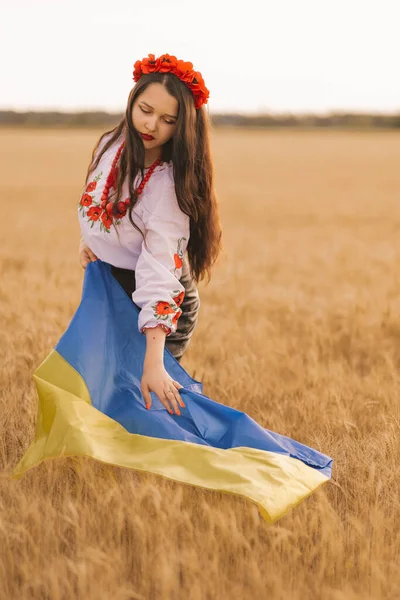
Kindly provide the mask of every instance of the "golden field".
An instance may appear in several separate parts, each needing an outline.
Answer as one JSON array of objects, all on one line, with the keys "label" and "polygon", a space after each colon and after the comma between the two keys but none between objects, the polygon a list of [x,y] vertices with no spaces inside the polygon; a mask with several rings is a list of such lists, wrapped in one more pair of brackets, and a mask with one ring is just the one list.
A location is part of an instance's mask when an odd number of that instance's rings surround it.
[{"label": "golden field", "polygon": [[202,303],[198,325],[182,364],[191,375],[203,382],[206,396],[246,412],[264,427],[293,438],[334,457],[333,479],[272,526],[265,523],[251,502],[82,458],[63,458],[47,461],[15,482],[9,475],[33,437],[38,402],[31,375],[62,335],[80,301],[83,271],[79,264],[77,207],[90,154],[100,131],[29,130],[3,130],[0,145],[1,178],[0,317],[1,386],[0,423],[0,600],[170,600],[268,600],[355,600],[400,598],[400,201],[400,132],[261,131],[218,130],[213,133],[216,185],[221,204],[225,251],[209,284],[199,284]]}]

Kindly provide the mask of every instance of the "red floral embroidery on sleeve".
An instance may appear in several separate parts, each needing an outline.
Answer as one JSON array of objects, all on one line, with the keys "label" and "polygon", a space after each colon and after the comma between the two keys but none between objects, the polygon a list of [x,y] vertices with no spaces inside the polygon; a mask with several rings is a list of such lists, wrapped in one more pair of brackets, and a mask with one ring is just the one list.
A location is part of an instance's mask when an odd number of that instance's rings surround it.
[{"label": "red floral embroidery on sleeve", "polygon": [[181,309],[177,309],[179,310],[177,311],[172,319],[172,323],[174,324],[177,324],[178,320],[182,313],[182,311]]},{"label": "red floral embroidery on sleeve", "polygon": [[185,237],[183,237],[178,239],[177,251],[174,255],[174,263],[175,265],[174,274],[176,274],[176,271],[180,269],[182,267],[183,261],[183,250],[182,252],[183,241],[185,241],[188,239]]},{"label": "red floral embroidery on sleeve", "polygon": [[160,301],[153,305],[152,304],[153,311],[153,315],[156,320],[161,322],[168,322],[170,318],[170,315],[173,315],[172,320],[172,324],[176,325],[178,320],[182,313],[182,311],[179,307],[182,303],[185,295],[185,291],[173,290],[173,302]]},{"label": "red floral embroidery on sleeve", "polygon": [[173,314],[174,312],[173,307],[167,302],[161,301],[154,305],[153,308],[155,312],[153,316],[157,317],[160,315],[164,315]]},{"label": "red floral embroidery on sleeve", "polygon": [[[175,296],[173,299],[175,303],[179,306],[182,304],[185,294],[185,292],[183,291],[178,294],[180,295]],[[175,291],[174,293],[176,293]]]}]

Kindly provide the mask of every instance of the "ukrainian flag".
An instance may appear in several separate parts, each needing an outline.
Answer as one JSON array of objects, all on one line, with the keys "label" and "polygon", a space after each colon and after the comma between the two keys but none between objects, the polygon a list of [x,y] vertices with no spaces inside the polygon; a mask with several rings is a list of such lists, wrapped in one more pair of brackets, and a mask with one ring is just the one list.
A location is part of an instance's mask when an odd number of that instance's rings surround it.
[{"label": "ukrainian flag", "polygon": [[138,332],[138,310],[111,274],[110,265],[98,260],[86,266],[81,302],[67,329],[54,349],[33,374],[39,398],[35,437],[11,475],[16,479],[45,459],[61,456],[88,456],[105,463],[157,474],[176,481],[245,497],[257,504],[262,515],[268,522],[274,522],[331,478],[332,458],[286,437],[265,429],[246,414],[212,400],[203,394],[202,383],[192,378],[165,348],[164,365],[169,375],[184,387],[179,391],[187,408],[181,408],[181,416],[171,415],[153,392],[151,410],[146,410],[140,389],[142,367],[146,344],[145,336]]}]

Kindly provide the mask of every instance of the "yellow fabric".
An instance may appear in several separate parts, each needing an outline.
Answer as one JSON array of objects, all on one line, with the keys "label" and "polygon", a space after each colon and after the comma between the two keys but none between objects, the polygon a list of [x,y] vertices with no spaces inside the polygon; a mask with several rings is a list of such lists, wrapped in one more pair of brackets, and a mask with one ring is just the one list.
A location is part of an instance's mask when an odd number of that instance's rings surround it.
[{"label": "yellow fabric", "polygon": [[106,463],[152,473],[177,481],[210,489],[244,496],[257,503],[263,517],[269,522],[274,522],[328,480],[326,476],[297,459],[276,453],[244,447],[225,450],[181,441],[161,439],[130,433],[118,423],[91,405],[89,392],[82,377],[54,350],[36,371],[34,377],[39,399],[36,431],[34,440],[12,473],[12,478],[18,479],[27,471],[45,459],[65,455],[84,455]]}]

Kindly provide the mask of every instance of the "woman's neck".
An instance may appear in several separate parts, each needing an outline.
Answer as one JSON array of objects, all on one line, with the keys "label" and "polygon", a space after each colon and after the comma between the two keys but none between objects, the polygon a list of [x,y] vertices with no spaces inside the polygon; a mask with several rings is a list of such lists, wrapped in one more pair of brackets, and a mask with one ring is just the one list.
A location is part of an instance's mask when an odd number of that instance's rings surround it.
[{"label": "woman's neck", "polygon": [[144,152],[145,153],[144,168],[148,168],[149,167],[160,157],[161,157],[162,151],[161,153],[161,148],[155,148]]}]

